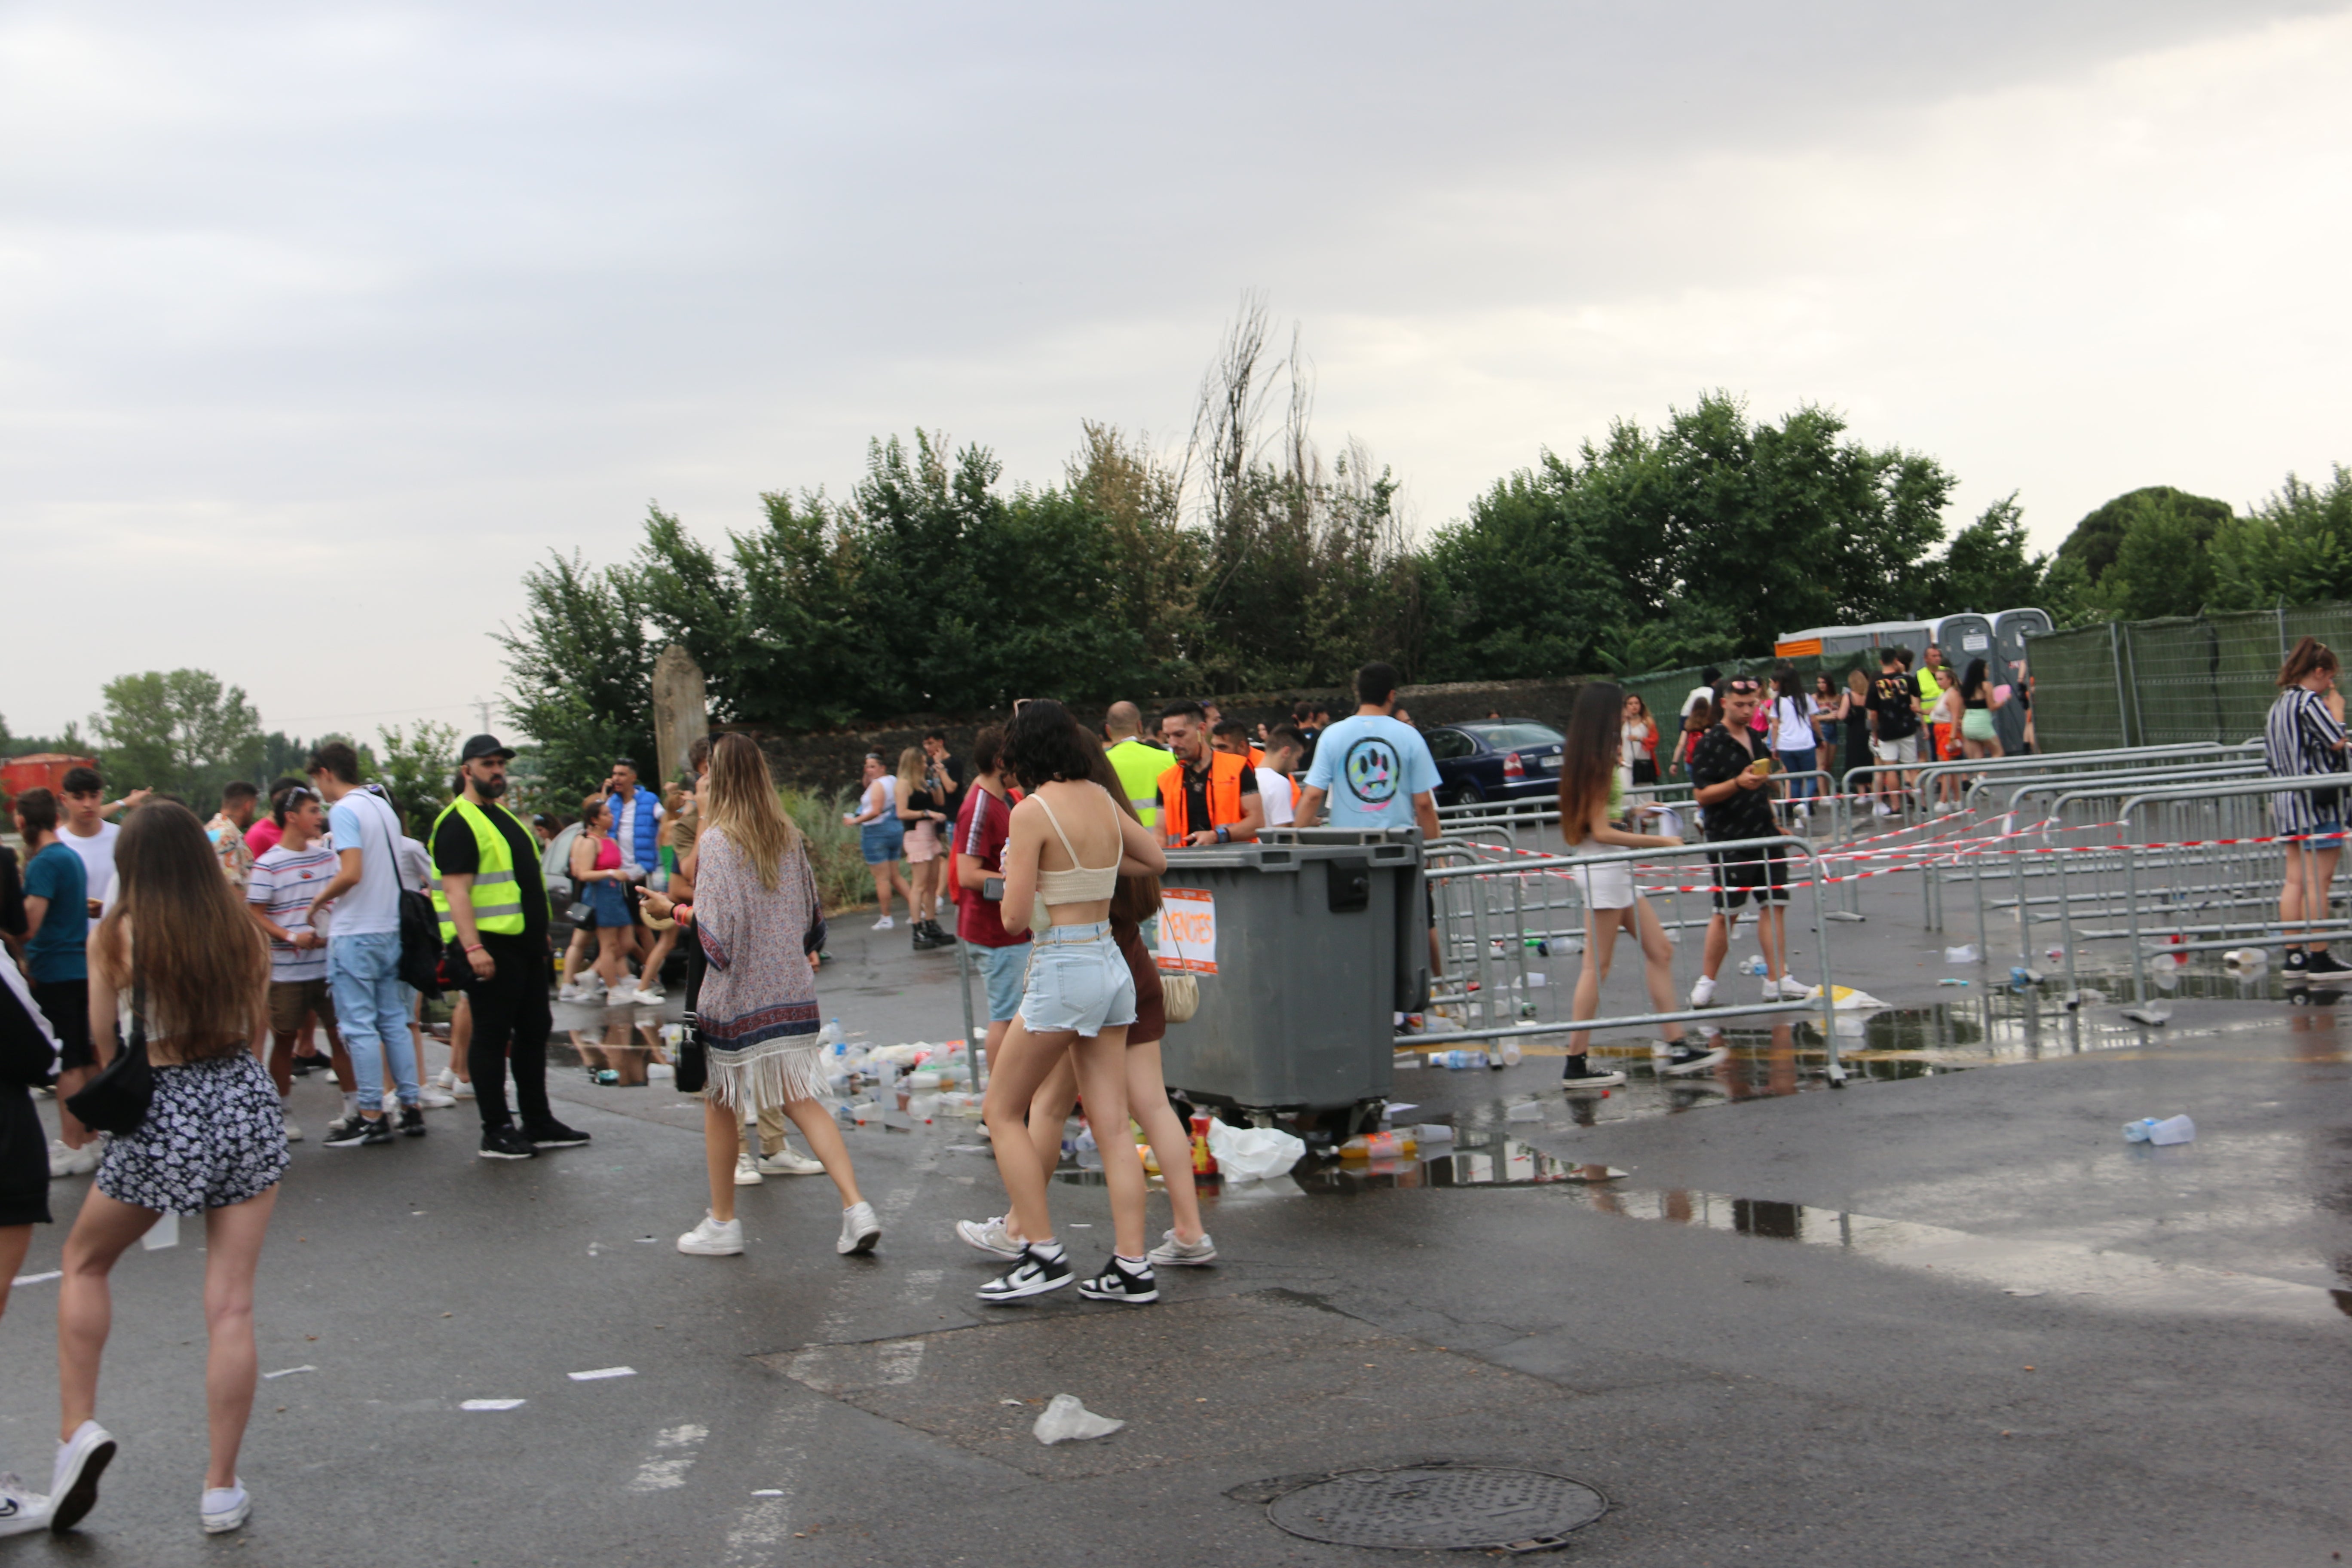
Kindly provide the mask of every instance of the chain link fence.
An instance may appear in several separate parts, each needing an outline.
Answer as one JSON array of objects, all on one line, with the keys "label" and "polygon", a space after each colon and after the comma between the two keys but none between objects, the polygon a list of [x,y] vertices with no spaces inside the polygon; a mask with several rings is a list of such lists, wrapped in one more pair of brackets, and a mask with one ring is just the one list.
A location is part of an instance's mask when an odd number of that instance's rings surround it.
[{"label": "chain link fence", "polygon": [[2336,647],[2352,647],[2352,604],[2340,603],[2105,625],[2028,637],[2027,663],[2032,673],[2036,742],[2042,751],[2056,752],[2199,742],[2239,742],[2260,735],[2285,654],[2305,634]]}]

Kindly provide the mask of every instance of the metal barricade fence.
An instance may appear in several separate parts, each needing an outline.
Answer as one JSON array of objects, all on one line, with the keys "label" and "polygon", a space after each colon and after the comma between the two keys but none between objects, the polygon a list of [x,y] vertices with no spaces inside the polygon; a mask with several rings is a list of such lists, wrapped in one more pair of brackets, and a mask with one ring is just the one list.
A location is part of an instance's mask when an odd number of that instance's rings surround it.
[{"label": "metal barricade fence", "polygon": [[[1763,1015],[1818,1015],[1830,1081],[1843,1082],[1846,1074],[1838,1054],[1822,854],[1802,838],[1784,836],[1718,844],[1690,843],[1676,847],[1481,858],[1467,846],[1443,844],[1429,856],[1427,871],[1448,975],[1442,988],[1433,990],[1431,1006],[1459,1005],[1468,1012],[1470,1027],[1395,1037],[1397,1049],[1440,1049],[1456,1041],[1499,1040]],[[1528,954],[1582,953],[1585,936],[1584,904],[1573,874],[1580,868],[1626,864],[1636,871],[1636,881],[1679,952],[1677,932],[1710,924],[1716,874],[1710,857],[1734,850],[1781,848],[1811,867],[1811,877],[1789,880],[1791,890],[1810,886],[1812,897],[1811,931],[1820,975],[1818,996],[1581,1019],[1528,1019],[1536,990],[1572,994],[1571,987],[1530,983]],[[1705,868],[1704,882],[1643,885],[1641,871],[1667,862],[1694,862]],[[1698,919],[1686,919],[1683,900],[1695,895],[1705,900]],[[1784,939],[1796,933],[1790,921],[1784,923]]]}]

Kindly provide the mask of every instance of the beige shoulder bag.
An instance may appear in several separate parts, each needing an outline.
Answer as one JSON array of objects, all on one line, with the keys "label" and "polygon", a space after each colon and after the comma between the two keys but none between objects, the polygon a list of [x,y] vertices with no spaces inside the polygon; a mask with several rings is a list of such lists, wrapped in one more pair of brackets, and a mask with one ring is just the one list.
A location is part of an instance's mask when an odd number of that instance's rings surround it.
[{"label": "beige shoulder bag", "polygon": [[[1199,1008],[1200,995],[1197,977],[1190,972],[1171,972],[1163,970],[1160,974],[1163,994],[1163,1012],[1167,1022],[1173,1024],[1187,1022],[1193,1017]],[[1160,928],[1177,950],[1178,958],[1182,961],[1181,943],[1176,942],[1171,929],[1163,921]]]}]

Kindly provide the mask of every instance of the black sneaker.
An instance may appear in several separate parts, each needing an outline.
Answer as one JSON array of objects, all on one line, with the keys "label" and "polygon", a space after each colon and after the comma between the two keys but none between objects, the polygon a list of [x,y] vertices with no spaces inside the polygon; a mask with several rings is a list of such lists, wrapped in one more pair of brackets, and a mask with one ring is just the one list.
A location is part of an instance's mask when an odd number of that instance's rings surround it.
[{"label": "black sneaker", "polygon": [[534,1158],[538,1152],[531,1140],[509,1125],[485,1131],[479,1152],[480,1158],[494,1160],[520,1160]]},{"label": "black sneaker", "polygon": [[1622,1072],[1591,1066],[1582,1053],[1566,1058],[1561,1082],[1563,1089],[1569,1090],[1606,1089],[1624,1084],[1628,1080]]},{"label": "black sneaker", "polygon": [[1139,1271],[1132,1271],[1115,1256],[1103,1273],[1078,1284],[1079,1293],[1087,1299],[1132,1304],[1146,1304],[1159,1300],[1155,1277],[1148,1258]]},{"label": "black sneaker", "polygon": [[1697,1049],[1683,1045],[1676,1045],[1659,1064],[1658,1070],[1663,1074],[1679,1076],[1703,1071],[1726,1059],[1728,1053],[1725,1047],[1715,1046],[1706,1049]]},{"label": "black sneaker", "polygon": [[1073,1274],[1065,1251],[1050,1258],[1041,1257],[1033,1247],[1024,1246],[1015,1268],[980,1289],[976,1295],[986,1302],[1008,1302],[1061,1289],[1070,1283]]},{"label": "black sneaker", "polygon": [[526,1135],[536,1149],[565,1148],[583,1146],[590,1142],[591,1135],[551,1121],[540,1126],[529,1129]]},{"label": "black sneaker", "polygon": [[362,1116],[355,1116],[347,1123],[331,1130],[324,1145],[332,1148],[388,1144],[394,1141],[394,1128],[389,1119],[382,1117],[371,1121]]},{"label": "black sneaker", "polygon": [[403,1136],[419,1138],[426,1135],[427,1130],[422,1108],[417,1106],[402,1107],[399,1117],[398,1131]]},{"label": "black sneaker", "polygon": [[2307,972],[2307,955],[2303,949],[2291,949],[2284,954],[2284,968],[2289,974],[2300,975]]},{"label": "black sneaker", "polygon": [[2305,972],[2311,975],[2336,975],[2352,973],[2352,967],[2336,960],[2326,949],[2308,950],[2305,955]]},{"label": "black sneaker", "polygon": [[328,1058],[315,1056],[310,1057],[298,1056],[294,1058],[291,1068],[292,1074],[297,1077],[305,1076],[327,1069],[331,1064]]}]

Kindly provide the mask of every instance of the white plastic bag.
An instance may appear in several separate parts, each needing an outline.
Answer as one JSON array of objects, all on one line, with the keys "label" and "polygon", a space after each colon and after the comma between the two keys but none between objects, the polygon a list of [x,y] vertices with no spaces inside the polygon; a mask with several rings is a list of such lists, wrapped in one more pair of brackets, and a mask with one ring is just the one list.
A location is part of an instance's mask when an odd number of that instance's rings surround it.
[{"label": "white plastic bag", "polygon": [[1037,1441],[1048,1446],[1066,1441],[1105,1436],[1124,1427],[1125,1421],[1108,1418],[1088,1412],[1077,1397],[1065,1393],[1055,1395],[1032,1427]]},{"label": "white plastic bag", "polygon": [[1237,1180],[1269,1179],[1286,1173],[1304,1154],[1306,1146],[1302,1140],[1272,1128],[1234,1127],[1213,1118],[1209,1124],[1208,1142],[1222,1174]]},{"label": "white plastic bag", "polygon": [[1948,963],[1958,964],[1967,964],[1979,962],[1979,952],[1974,944],[1957,945],[1945,948],[1945,959]]}]

